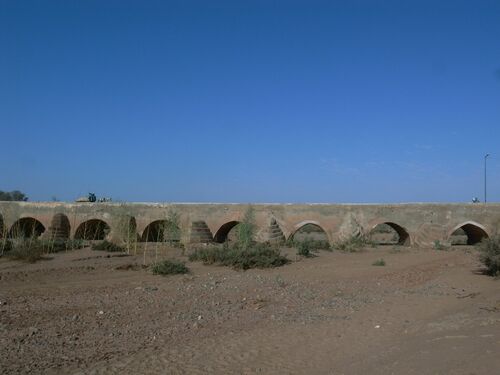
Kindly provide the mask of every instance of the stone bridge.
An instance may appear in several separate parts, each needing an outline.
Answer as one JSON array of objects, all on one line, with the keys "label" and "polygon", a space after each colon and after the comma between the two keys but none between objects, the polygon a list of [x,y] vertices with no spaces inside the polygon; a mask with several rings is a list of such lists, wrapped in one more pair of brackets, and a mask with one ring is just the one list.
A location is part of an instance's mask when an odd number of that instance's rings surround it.
[{"label": "stone bridge", "polygon": [[107,238],[112,241],[122,241],[129,236],[135,237],[140,241],[156,241],[162,236],[161,229],[163,223],[176,222],[180,241],[184,243],[211,242],[224,242],[230,230],[241,221],[250,206],[252,207],[257,228],[256,241],[275,241],[292,237],[296,231],[307,224],[314,224],[322,228],[331,243],[355,235],[368,234],[379,224],[388,224],[398,233],[400,244],[419,246],[431,246],[437,241],[450,244],[450,237],[457,229],[462,228],[470,245],[495,233],[500,227],[500,204],[317,204],[224,204],[208,203],[204,204],[178,203],[167,204],[147,203],[72,203],[0,202],[0,236],[5,237],[28,236],[34,235],[52,238],[99,239]]}]

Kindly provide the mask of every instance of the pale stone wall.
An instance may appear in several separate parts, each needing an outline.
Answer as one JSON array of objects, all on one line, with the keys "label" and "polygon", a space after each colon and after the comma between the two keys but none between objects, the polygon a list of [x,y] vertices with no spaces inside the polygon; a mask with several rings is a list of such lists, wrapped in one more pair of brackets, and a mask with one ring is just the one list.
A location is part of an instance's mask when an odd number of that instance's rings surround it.
[{"label": "pale stone wall", "polygon": [[[486,204],[251,204],[254,210],[257,227],[257,241],[275,240],[281,237],[280,230],[285,238],[289,238],[294,232],[307,223],[312,223],[321,227],[326,233],[330,242],[356,235],[367,234],[377,225],[383,223],[392,223],[396,229],[408,233],[408,244],[419,246],[430,246],[436,241],[447,243],[454,230],[466,224],[471,233],[477,230],[491,237],[500,227],[500,204]],[[241,221],[249,205],[245,204],[200,204],[178,203],[167,204],[147,203],[72,203],[0,202],[0,225],[5,235],[20,218],[32,218],[37,220],[44,226],[45,230],[54,232],[53,219],[56,214],[64,214],[70,223],[69,234],[72,239],[79,226],[91,219],[103,220],[111,228],[107,238],[119,241],[123,231],[123,223],[131,219],[135,220],[135,229],[140,239],[147,225],[155,221],[167,219],[170,211],[176,212],[179,216],[179,224],[182,242],[186,243],[204,241],[213,236],[226,224],[233,221]]]}]

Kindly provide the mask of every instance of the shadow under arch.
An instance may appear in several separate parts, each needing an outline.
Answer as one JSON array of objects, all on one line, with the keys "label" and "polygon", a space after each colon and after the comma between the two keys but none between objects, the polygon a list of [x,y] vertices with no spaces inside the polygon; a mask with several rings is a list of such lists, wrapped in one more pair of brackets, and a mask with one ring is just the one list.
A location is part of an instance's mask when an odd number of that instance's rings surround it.
[{"label": "shadow under arch", "polygon": [[[450,232],[449,236],[449,240],[453,245],[453,240],[452,237],[456,235],[463,233],[467,236],[466,245],[474,245],[480,242],[484,239],[489,237],[489,236],[486,230],[482,225],[472,221],[468,221],[458,225]],[[458,245],[461,243],[456,243],[454,245]]]},{"label": "shadow under arch", "polygon": [[312,221],[303,221],[296,225],[296,228],[289,236],[288,240],[295,241],[293,240],[299,241],[303,241],[307,239],[311,239],[317,241],[329,241],[328,234],[324,229],[318,222]]},{"label": "shadow under arch", "polygon": [[392,244],[396,244],[402,246],[409,246],[411,243],[410,235],[406,228],[403,227],[396,223],[387,221],[383,222],[374,225],[370,231],[369,235],[373,240],[374,235],[381,227],[385,226],[391,229],[397,234],[398,238],[390,242],[386,242],[382,241],[383,242],[378,243],[379,245]]},{"label": "shadow under arch", "polygon": [[231,230],[236,229],[235,227],[241,223],[238,221],[231,221],[224,224],[219,228],[214,236],[214,241],[218,243],[223,243],[227,241]]},{"label": "shadow under arch", "polygon": [[76,239],[87,240],[91,241],[98,240],[104,240],[107,235],[110,231],[110,227],[105,221],[98,219],[90,219],[80,224],[76,230],[74,237]]},{"label": "shadow under arch", "polygon": [[31,217],[26,217],[17,220],[12,226],[8,234],[8,238],[30,238],[37,237],[41,236],[44,231],[45,233],[45,228],[43,224],[35,218]]},{"label": "shadow under arch", "polygon": [[0,213],[0,238],[4,238],[2,237],[6,236],[6,230],[3,219],[3,217]]},{"label": "shadow under arch", "polygon": [[180,228],[174,223],[165,219],[154,221],[147,225],[142,234],[141,238],[141,242],[180,242]]}]

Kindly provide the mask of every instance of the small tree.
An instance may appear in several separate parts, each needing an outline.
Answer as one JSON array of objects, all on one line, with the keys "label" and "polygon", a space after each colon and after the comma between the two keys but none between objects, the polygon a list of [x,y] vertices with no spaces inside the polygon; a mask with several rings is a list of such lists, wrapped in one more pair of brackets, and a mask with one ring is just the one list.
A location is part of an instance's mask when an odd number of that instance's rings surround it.
[{"label": "small tree", "polygon": [[17,190],[13,190],[15,191],[8,192],[0,191],[0,201],[27,201],[28,197],[23,193]]},{"label": "small tree", "polygon": [[137,251],[137,238],[136,223],[134,218],[127,214],[124,214],[119,217],[117,224],[117,227],[119,232],[120,240],[122,240],[128,253],[133,249],[135,254]]},{"label": "small tree", "polygon": [[163,241],[170,243],[180,242],[180,230],[179,226],[180,220],[180,216],[174,209],[170,209],[167,214],[167,219],[163,223],[163,229],[162,227],[163,235]]},{"label": "small tree", "polygon": [[255,220],[255,216],[253,207],[249,206],[244,215],[243,219],[239,225],[238,236],[238,242],[242,249],[245,250],[249,248],[253,241],[255,234],[256,229]]},{"label": "small tree", "polygon": [[500,276],[500,235],[495,235],[490,238],[483,239],[481,243],[479,244],[478,249],[480,253],[480,261],[486,266],[488,274],[494,276]]}]

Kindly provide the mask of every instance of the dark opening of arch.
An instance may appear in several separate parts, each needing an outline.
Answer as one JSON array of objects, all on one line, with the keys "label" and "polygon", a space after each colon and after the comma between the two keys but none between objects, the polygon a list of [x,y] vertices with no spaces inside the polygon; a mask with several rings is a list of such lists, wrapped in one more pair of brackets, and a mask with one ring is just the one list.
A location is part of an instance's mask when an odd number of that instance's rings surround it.
[{"label": "dark opening of arch", "polygon": [[304,225],[298,229],[292,234],[291,239],[294,241],[301,242],[306,240],[323,241],[328,242],[328,237],[326,233],[323,228],[318,225],[311,223],[309,223]]},{"label": "dark opening of arch", "polygon": [[453,232],[450,238],[451,245],[474,245],[482,241],[483,239],[488,238],[488,234],[480,227],[469,223],[462,226]]},{"label": "dark opening of arch", "polygon": [[16,221],[12,226],[9,232],[9,238],[28,238],[39,237],[45,230],[45,228],[41,222],[31,217],[23,218]]},{"label": "dark opening of arch", "polygon": [[179,242],[181,238],[180,231],[179,227],[174,223],[168,220],[158,220],[149,224],[145,229],[141,238],[141,242],[173,242],[171,243]]},{"label": "dark opening of arch", "polygon": [[387,222],[376,225],[371,231],[370,234],[370,240],[379,245],[410,245],[410,237],[406,229],[397,224],[390,222]]},{"label": "dark opening of arch", "polygon": [[102,220],[98,219],[92,219],[82,223],[76,230],[74,238],[79,239],[92,241],[97,240],[104,240],[110,230],[110,228],[107,223]]},{"label": "dark opening of arch", "polygon": [[4,224],[2,215],[0,215],[0,238],[4,238],[4,237],[6,234],[6,230]]},{"label": "dark opening of arch", "polygon": [[69,238],[70,234],[70,224],[69,220],[67,216],[61,213],[56,213],[52,219],[51,224],[48,229],[48,235],[49,239],[54,240],[64,240]]},{"label": "dark opening of arch", "polygon": [[222,225],[216,233],[214,237],[214,241],[219,243],[223,243],[227,241],[234,241],[237,239],[238,235],[238,225],[241,224],[237,221],[232,221]]}]

